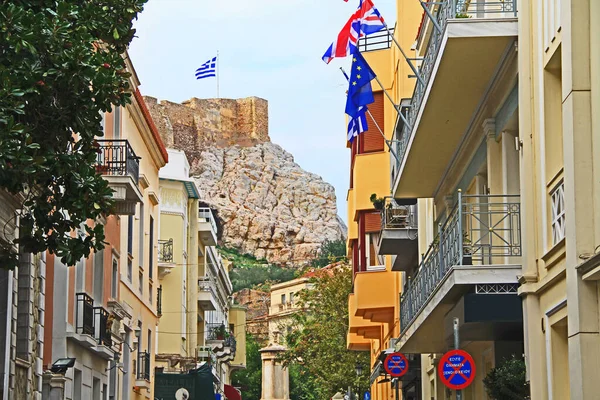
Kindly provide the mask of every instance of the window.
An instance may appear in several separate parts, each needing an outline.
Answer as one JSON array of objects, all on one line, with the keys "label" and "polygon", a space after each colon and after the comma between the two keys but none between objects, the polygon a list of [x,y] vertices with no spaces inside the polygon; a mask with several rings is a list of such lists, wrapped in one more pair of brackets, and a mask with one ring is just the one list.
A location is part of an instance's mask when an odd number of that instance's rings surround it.
[{"label": "window", "polygon": [[104,279],[104,250],[99,250],[101,251],[96,252],[93,259],[93,275],[94,279],[93,284],[93,294],[94,300],[98,303],[102,303],[103,301],[104,285],[103,287]]},{"label": "window", "polygon": [[82,400],[82,373],[79,369],[74,369],[74,374],[72,386],[72,396],[73,400]]},{"label": "window", "polygon": [[149,283],[148,286],[148,293],[149,303],[152,304],[153,300],[153,288],[152,283]]},{"label": "window", "polygon": [[133,252],[133,216],[131,215],[129,216],[128,217],[128,235],[127,250],[129,255],[132,256]]},{"label": "window", "polygon": [[281,296],[281,304],[285,304],[286,302],[286,296],[287,295],[283,294]]},{"label": "window", "polygon": [[565,236],[565,219],[564,196],[564,182],[561,182],[553,191],[551,194],[552,210],[552,225],[553,245],[554,245],[561,241]]},{"label": "window", "polygon": [[139,253],[138,258],[139,256],[138,264],[139,266],[143,266],[144,260],[144,237],[145,239],[144,230],[144,205],[140,202],[139,209]]},{"label": "window", "polygon": [[118,263],[116,259],[113,259],[112,266],[112,278],[111,293],[111,297],[115,299],[118,297],[118,267]]},{"label": "window", "polygon": [[150,354],[152,351],[152,330],[150,329],[148,329],[147,338],[147,352]]},{"label": "window", "polygon": [[143,272],[140,271],[139,274],[139,290],[140,294],[143,294]]},{"label": "window", "polygon": [[128,259],[128,265],[127,274],[128,280],[131,284],[132,282],[133,264],[131,259]]},{"label": "window", "polygon": [[289,297],[290,304],[291,303],[295,302],[294,301],[294,292],[290,292]]},{"label": "window", "polygon": [[149,244],[150,242],[149,249],[149,278],[153,280],[153,276],[154,246],[154,220],[152,216],[150,216],[149,238]]},{"label": "window", "polygon": [[114,110],[114,139],[120,139],[121,135],[120,136],[121,130],[121,108],[117,106]]}]

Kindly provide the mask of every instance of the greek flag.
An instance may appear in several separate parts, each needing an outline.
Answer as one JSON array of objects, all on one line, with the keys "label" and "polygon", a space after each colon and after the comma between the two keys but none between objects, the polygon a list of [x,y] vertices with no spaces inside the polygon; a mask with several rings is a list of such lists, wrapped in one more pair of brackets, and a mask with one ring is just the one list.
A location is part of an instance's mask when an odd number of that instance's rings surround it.
[{"label": "greek flag", "polygon": [[358,115],[354,118],[350,118],[348,126],[348,140],[351,144],[359,134],[364,132],[368,130],[367,120],[366,116],[367,108],[366,106],[361,106],[358,112]]},{"label": "greek flag", "polygon": [[203,65],[196,70],[195,75],[197,80],[216,76],[217,57],[213,57],[213,58],[204,63]]}]

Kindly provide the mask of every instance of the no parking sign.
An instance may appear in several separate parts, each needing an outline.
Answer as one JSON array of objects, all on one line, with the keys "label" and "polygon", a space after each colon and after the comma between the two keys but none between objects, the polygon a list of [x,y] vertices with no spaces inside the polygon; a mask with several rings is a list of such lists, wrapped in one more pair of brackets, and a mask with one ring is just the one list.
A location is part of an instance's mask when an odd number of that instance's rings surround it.
[{"label": "no parking sign", "polygon": [[386,356],[384,363],[384,368],[387,373],[393,377],[400,377],[406,374],[408,370],[408,361],[405,356],[401,353],[393,353]]},{"label": "no parking sign", "polygon": [[458,350],[452,350],[443,355],[438,365],[438,375],[444,385],[451,389],[460,390],[469,386],[474,381],[476,369],[474,360],[471,355],[464,351],[456,349]]}]

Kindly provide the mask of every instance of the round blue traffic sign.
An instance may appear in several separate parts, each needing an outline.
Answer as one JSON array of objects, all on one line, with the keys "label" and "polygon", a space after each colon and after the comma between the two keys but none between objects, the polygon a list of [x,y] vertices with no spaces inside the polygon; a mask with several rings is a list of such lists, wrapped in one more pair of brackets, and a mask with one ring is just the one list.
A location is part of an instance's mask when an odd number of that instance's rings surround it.
[{"label": "round blue traffic sign", "polygon": [[384,368],[387,373],[393,377],[400,377],[404,375],[408,370],[408,361],[405,356],[401,353],[393,353],[388,355],[385,359],[384,364]]},{"label": "round blue traffic sign", "polygon": [[371,400],[371,396],[369,391],[366,391],[363,396],[363,400]]},{"label": "round blue traffic sign", "polygon": [[474,360],[471,355],[464,351],[456,349],[458,350],[452,350],[443,355],[438,365],[438,374],[443,384],[451,389],[460,390],[469,386],[474,381],[476,369]]}]

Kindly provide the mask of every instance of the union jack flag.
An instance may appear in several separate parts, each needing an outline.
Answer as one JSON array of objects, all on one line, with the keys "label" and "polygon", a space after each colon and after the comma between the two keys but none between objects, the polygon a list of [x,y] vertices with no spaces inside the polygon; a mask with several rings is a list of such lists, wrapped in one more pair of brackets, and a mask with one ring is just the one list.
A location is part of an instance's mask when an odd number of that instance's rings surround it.
[{"label": "union jack flag", "polygon": [[329,63],[333,58],[340,57],[344,57],[354,53],[357,47],[358,39],[363,36],[378,32],[386,27],[385,21],[376,8],[371,0],[360,0],[359,6],[356,12],[351,16],[338,35],[337,40],[332,43],[325,53],[322,58],[324,62]]}]

